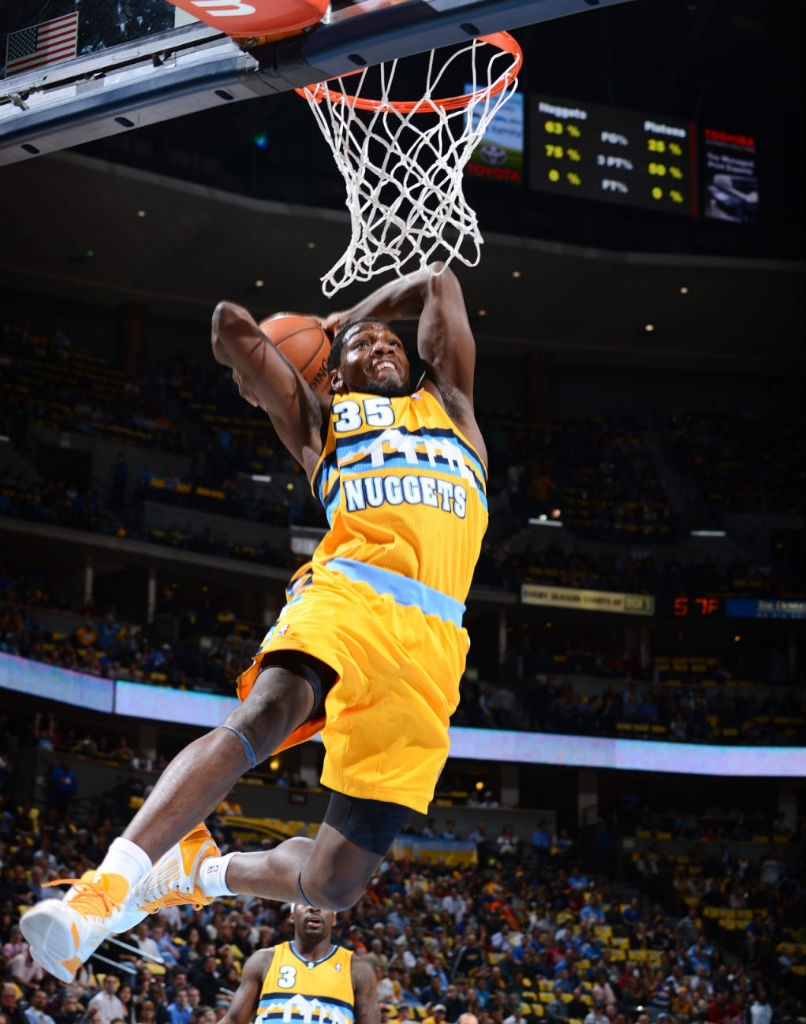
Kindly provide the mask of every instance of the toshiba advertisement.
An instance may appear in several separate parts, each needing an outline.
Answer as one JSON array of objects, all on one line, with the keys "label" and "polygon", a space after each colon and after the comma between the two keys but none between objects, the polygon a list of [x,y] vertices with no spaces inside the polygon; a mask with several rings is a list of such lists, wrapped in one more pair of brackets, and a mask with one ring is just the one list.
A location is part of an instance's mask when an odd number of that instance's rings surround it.
[{"label": "toshiba advertisement", "polygon": [[756,144],[753,136],[704,128],[704,168],[703,183],[704,197],[703,208],[706,217],[741,225],[754,226],[759,223],[759,192],[756,165]]}]

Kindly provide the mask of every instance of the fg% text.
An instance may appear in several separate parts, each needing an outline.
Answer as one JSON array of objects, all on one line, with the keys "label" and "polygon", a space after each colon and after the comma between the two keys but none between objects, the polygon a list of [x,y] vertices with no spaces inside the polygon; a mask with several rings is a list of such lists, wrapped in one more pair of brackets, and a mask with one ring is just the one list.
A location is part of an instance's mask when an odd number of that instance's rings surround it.
[{"label": "fg% text", "polygon": [[554,135],[561,135],[566,134],[572,139],[580,139],[582,135],[580,127],[575,124],[566,124],[560,121],[547,120],[544,124],[544,130],[548,133]]}]

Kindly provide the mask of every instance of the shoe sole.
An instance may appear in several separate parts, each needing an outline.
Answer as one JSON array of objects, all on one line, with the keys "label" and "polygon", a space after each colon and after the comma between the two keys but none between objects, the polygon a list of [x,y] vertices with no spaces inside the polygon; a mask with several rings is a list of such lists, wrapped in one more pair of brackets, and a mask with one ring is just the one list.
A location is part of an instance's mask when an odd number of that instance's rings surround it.
[{"label": "shoe sole", "polygon": [[47,971],[63,981],[70,983],[82,961],[77,955],[77,931],[69,910],[54,900],[48,900],[26,912],[20,920],[20,929],[30,947],[32,957],[39,962]]}]

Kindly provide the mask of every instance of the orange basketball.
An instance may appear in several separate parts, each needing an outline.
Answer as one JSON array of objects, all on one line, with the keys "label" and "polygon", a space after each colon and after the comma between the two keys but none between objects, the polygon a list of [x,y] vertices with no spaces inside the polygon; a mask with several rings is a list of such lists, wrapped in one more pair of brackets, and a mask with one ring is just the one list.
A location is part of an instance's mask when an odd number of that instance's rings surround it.
[{"label": "orange basketball", "polygon": [[261,330],[299,371],[314,391],[324,396],[330,394],[329,377],[327,369],[327,360],[330,349],[330,338],[318,322],[312,318],[293,313],[281,313],[263,320],[259,325]]}]

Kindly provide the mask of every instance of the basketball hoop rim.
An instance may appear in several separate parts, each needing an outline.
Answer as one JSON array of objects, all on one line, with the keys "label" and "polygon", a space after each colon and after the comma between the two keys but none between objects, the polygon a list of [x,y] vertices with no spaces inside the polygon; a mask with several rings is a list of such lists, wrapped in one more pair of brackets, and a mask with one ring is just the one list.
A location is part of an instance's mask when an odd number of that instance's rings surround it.
[{"label": "basketball hoop rim", "polygon": [[320,103],[327,97],[331,103],[346,105],[356,109],[378,111],[391,108],[402,114],[433,111],[435,107],[444,110],[456,110],[498,95],[515,80],[523,64],[523,54],[520,46],[510,33],[503,31],[481,36],[476,40],[496,47],[500,50],[511,54],[513,58],[511,65],[504,70],[494,82],[470,93],[439,99],[431,98],[412,101],[378,100],[370,98],[351,96],[328,87],[328,81],[335,81],[361,73],[364,69],[358,69],[342,76],[295,90],[299,95]]}]

